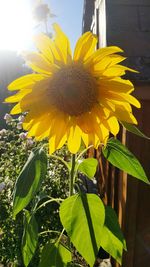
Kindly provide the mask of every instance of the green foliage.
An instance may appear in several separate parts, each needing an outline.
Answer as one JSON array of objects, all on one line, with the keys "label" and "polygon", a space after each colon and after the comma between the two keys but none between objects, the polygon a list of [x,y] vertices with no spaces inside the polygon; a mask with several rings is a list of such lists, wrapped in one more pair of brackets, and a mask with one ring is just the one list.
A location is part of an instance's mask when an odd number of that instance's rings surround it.
[{"label": "green foliage", "polygon": [[77,194],[64,200],[60,207],[60,215],[61,221],[69,236],[72,242],[78,251],[86,260],[90,266],[93,266],[96,257],[101,243],[101,234],[104,223],[105,217],[105,211],[104,206],[102,202],[99,197],[93,194]]},{"label": "green foliage", "polygon": [[38,190],[41,184],[41,183],[46,176],[47,168],[47,158],[43,149],[40,148],[31,153],[18,178],[16,182],[14,193],[13,210],[13,215],[16,216],[18,212],[19,212],[28,205]]},{"label": "green foliage", "polygon": [[146,139],[150,139],[150,137],[147,136],[138,129],[135,125],[125,122],[122,121],[121,124],[130,132],[138,136]]},{"label": "green foliage", "polygon": [[43,249],[41,257],[41,261],[40,262],[39,267],[67,267],[68,265],[68,263],[70,263],[72,259],[72,255],[69,249],[67,249],[63,244],[56,242],[58,243],[54,243],[48,242]]},{"label": "green foliage", "polygon": [[108,206],[109,207],[105,207],[105,223],[102,232],[101,241],[101,245],[103,248],[105,250],[121,264],[122,260],[122,257],[123,249],[127,250],[126,249],[126,243],[119,225],[116,213],[115,212],[112,208]]},{"label": "green foliage", "polygon": [[22,241],[22,252],[24,264],[25,266],[29,266],[28,265],[32,258],[35,252],[37,246],[38,240],[38,226],[36,221],[34,215],[30,215],[29,211],[25,210],[24,223],[24,229]]},{"label": "green foliage", "polygon": [[84,159],[80,162],[78,166],[78,170],[82,172],[84,174],[91,179],[93,178],[96,172],[97,167],[98,163],[98,161],[96,159],[92,158],[87,158],[89,159]]},{"label": "green foliage", "polygon": [[[10,263],[14,264],[16,262],[17,266],[24,267],[22,256],[21,247],[21,242],[24,228],[23,223],[23,214],[21,211],[16,217],[14,221],[12,214],[13,194],[12,194],[16,180],[20,173],[32,150],[36,148],[37,144],[33,139],[27,139],[21,129],[16,128],[19,122],[18,119],[14,119],[9,124],[7,130],[3,131],[2,136],[0,133],[0,153],[1,157],[0,166],[0,185],[4,183],[4,187],[0,192],[0,264],[4,264],[5,267]],[[48,200],[49,196],[65,198],[67,196],[68,188],[68,180],[64,177],[68,176],[68,172],[63,164],[57,160],[48,158],[48,162],[46,174],[46,179],[43,180],[41,187],[39,196],[34,198],[28,205],[27,209],[31,209],[32,205],[33,207],[38,198],[38,204],[39,205]],[[42,245],[36,249],[35,254],[29,265],[31,267],[38,266],[39,257],[41,252],[41,248],[49,239],[54,237],[53,233],[45,232],[49,229],[59,231],[61,231],[62,228],[59,217],[59,206],[57,202],[49,204],[36,212],[36,219],[39,230],[39,243]],[[70,157],[67,151],[64,148],[56,153],[57,155],[66,159]]]},{"label": "green foliage", "polygon": [[111,138],[107,143],[106,147],[104,147],[103,152],[103,154],[108,161],[113,165],[118,168],[126,172],[136,178],[148,184],[150,184],[150,183],[145,173],[143,168],[135,156],[122,144],[119,140]]},{"label": "green foliage", "polygon": [[[22,140],[19,135],[20,135],[20,130],[16,128],[18,121],[13,121],[11,125],[3,133],[0,137],[0,159],[1,157],[0,164],[0,184],[4,182],[4,188],[0,192],[0,233],[1,231],[0,238],[0,263],[3,263],[5,267],[10,262],[15,262],[17,261],[20,266],[22,262],[21,251],[21,246],[22,228],[23,230],[22,221],[22,216],[18,216],[16,220],[13,220],[12,215],[12,195],[14,184],[16,178],[19,174],[23,165],[27,158],[29,153],[33,146],[33,145],[28,143],[27,140]],[[14,128],[16,129],[14,132]]]},{"label": "green foliage", "polygon": [[[5,187],[1,189],[0,195],[2,204],[1,231],[2,235],[0,247],[1,262],[5,265],[11,261],[18,266],[33,267],[37,266],[42,267],[68,267],[87,266],[82,257],[86,260],[90,267],[93,267],[100,247],[106,251],[121,264],[123,250],[126,250],[126,244],[115,213],[111,207],[105,207],[101,199],[96,194],[85,194],[80,191],[78,172],[82,173],[91,179],[94,177],[98,163],[96,159],[80,159],[84,152],[82,152],[75,160],[75,155],[72,156],[72,164],[69,166],[70,156],[65,147],[52,156],[46,156],[47,142],[37,143],[33,140],[27,145],[28,139],[22,139],[19,130],[14,131],[10,129],[0,138],[0,147],[3,151],[0,170],[1,178],[0,182],[5,182]],[[115,166],[137,178],[149,184],[149,182],[143,169],[139,162],[131,152],[123,145],[118,140],[111,138],[103,149],[104,156]],[[12,243],[13,239],[15,251],[11,249],[11,254],[6,250]],[[12,240],[8,237],[11,225],[13,225]],[[16,216],[16,221],[12,217],[12,204],[14,216]],[[12,202],[12,190],[14,187],[14,198]],[[12,126],[16,125],[17,121],[13,120]],[[74,185],[79,191],[75,193]],[[4,192],[7,192],[7,200]],[[10,183],[7,184],[7,178]],[[8,243],[6,246],[6,239]]]}]

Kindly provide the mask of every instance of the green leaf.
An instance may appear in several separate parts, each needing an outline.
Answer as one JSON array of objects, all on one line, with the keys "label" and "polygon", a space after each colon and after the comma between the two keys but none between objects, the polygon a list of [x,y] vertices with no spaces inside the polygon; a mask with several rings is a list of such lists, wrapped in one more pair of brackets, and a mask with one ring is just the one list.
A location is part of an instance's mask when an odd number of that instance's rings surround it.
[{"label": "green leaf", "polygon": [[102,229],[104,224],[105,216],[105,211],[103,203],[97,195],[93,194],[76,194],[76,195],[69,197],[61,204],[60,209],[60,218],[63,226],[66,230],[72,242],[78,251],[88,263],[89,265],[93,267],[100,245],[101,241],[101,237]]},{"label": "green leaf", "polygon": [[92,178],[93,178],[96,172],[97,167],[98,163],[97,159],[91,158],[87,158],[89,159],[85,159],[79,164],[78,169],[80,171],[86,175],[87,177]]},{"label": "green leaf", "polygon": [[69,262],[71,262],[72,258],[71,256],[71,252],[64,246],[60,243],[52,243],[50,242],[46,244],[42,252],[41,259],[39,266],[40,267],[67,267]]},{"label": "green leaf", "polygon": [[37,246],[38,240],[38,228],[34,215],[31,216],[29,212],[30,211],[25,210],[24,227],[24,229],[22,241],[22,252],[24,264],[26,267],[29,264],[35,252]]},{"label": "green leaf", "polygon": [[101,240],[101,245],[104,250],[108,252],[111,256],[117,260],[117,262],[121,264],[122,260],[122,257],[123,249],[127,250],[126,249],[126,243],[119,225],[117,216],[114,210],[110,207],[105,207],[105,224],[103,228]]},{"label": "green leaf", "polygon": [[147,136],[138,129],[135,125],[125,122],[121,121],[121,124],[130,132],[136,135],[146,139],[150,140],[150,137]]},{"label": "green leaf", "polygon": [[34,196],[39,188],[40,185],[42,181],[45,177],[47,168],[47,158],[45,153],[43,149],[38,149],[34,152],[31,152],[31,153],[17,180],[15,186],[14,192],[13,207],[13,214],[14,218],[23,208],[25,208]]},{"label": "green leaf", "polygon": [[150,183],[145,173],[143,168],[140,163],[134,155],[122,144],[119,140],[111,138],[107,143],[106,147],[103,148],[103,153],[105,157],[111,164],[120,169],[124,171],[142,181],[148,184],[150,184]]}]

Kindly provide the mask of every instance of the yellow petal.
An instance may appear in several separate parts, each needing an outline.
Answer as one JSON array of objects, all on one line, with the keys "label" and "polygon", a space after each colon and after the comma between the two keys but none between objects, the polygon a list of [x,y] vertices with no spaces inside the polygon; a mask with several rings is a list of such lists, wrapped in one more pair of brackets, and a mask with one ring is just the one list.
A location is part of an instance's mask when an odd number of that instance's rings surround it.
[{"label": "yellow petal", "polygon": [[100,103],[102,106],[110,111],[115,111],[115,104],[117,103],[113,103],[111,98],[111,100],[109,100],[103,97],[100,101]]},{"label": "yellow petal", "polygon": [[89,145],[88,138],[88,134],[86,134],[82,131],[81,133],[82,139],[86,147],[86,149]]},{"label": "yellow petal", "polygon": [[100,125],[100,129],[102,133],[101,139],[99,139],[99,137],[95,134],[94,133],[88,134],[84,134],[86,133],[82,132],[82,139],[86,147],[90,146],[88,145],[93,145],[93,146],[96,150],[101,143],[103,144],[106,143],[107,140],[109,135],[109,131],[102,125]]},{"label": "yellow petal", "polygon": [[26,127],[26,131],[27,130],[29,130],[28,135],[28,137],[35,136],[39,126],[40,122],[35,122],[37,123],[33,122],[35,123],[32,122],[32,123],[33,124],[31,128],[31,122],[29,123],[28,124],[28,129],[27,128],[27,124],[25,128],[25,123],[23,126],[24,130]]},{"label": "yellow petal", "polygon": [[95,135],[95,136],[94,140],[95,138],[94,143],[94,148],[97,149],[98,149],[98,147],[102,142],[103,141],[99,139],[97,135]]},{"label": "yellow petal", "polygon": [[[129,103],[125,102],[123,103],[122,101],[121,106],[119,103],[119,107],[121,107],[125,109],[127,111],[132,113],[132,107]],[[116,107],[117,109],[118,106],[118,102]]]},{"label": "yellow petal", "polygon": [[99,140],[102,140],[102,134],[100,126],[100,123],[98,123],[97,118],[97,114],[93,109],[90,115],[90,121],[92,122],[93,132],[94,133],[98,136]]},{"label": "yellow petal", "polygon": [[49,140],[49,154],[51,154],[55,152],[57,150],[55,149],[60,149],[65,143],[67,139],[66,133],[62,138],[58,146],[56,146],[56,140],[55,142],[56,136],[52,136]]},{"label": "yellow petal", "polygon": [[78,117],[77,116],[76,122],[77,124],[84,133],[88,134],[92,132],[93,132],[93,124],[91,115],[88,113],[86,113],[82,115]]},{"label": "yellow petal", "polygon": [[109,131],[107,127],[104,127],[106,126],[102,123],[103,124],[100,124],[102,134],[102,138],[101,142],[104,144],[106,144],[107,140],[109,137]]},{"label": "yellow petal", "polygon": [[134,97],[133,96],[129,94],[125,94],[123,93],[117,94],[111,93],[112,99],[114,99],[118,101],[125,101],[129,103],[138,108],[142,107],[141,106],[140,102]]},{"label": "yellow petal", "polygon": [[88,141],[89,145],[93,145],[94,148],[97,149],[101,142],[101,141],[97,136],[96,134],[92,133],[90,134],[88,134]]},{"label": "yellow petal", "polygon": [[41,121],[45,121],[45,118],[49,117],[49,124],[50,124],[52,120],[55,116],[55,115],[57,112],[56,108],[52,106],[49,106],[47,110],[47,108],[45,109],[43,109],[38,112],[36,110],[34,107],[29,111],[24,120],[24,123],[27,123],[31,121],[32,120]]},{"label": "yellow petal", "polygon": [[105,107],[104,110],[104,115],[100,117],[100,116],[99,114],[100,122],[100,126],[102,135],[102,139],[104,143],[107,137],[108,139],[109,133],[110,132],[114,135],[116,136],[119,131],[119,124],[116,118],[113,114],[113,113],[108,110]]},{"label": "yellow petal", "polygon": [[102,79],[99,81],[100,91],[100,95],[102,90],[102,92],[105,91],[110,91],[120,93],[128,93],[133,91],[134,90],[134,86],[133,85],[129,80],[125,80],[119,77],[112,79],[107,80],[109,79]]},{"label": "yellow petal", "polygon": [[120,65],[117,65],[110,67],[103,72],[102,75],[105,77],[110,77],[108,78],[112,77],[116,77],[121,76],[126,74],[126,71],[138,72],[136,71],[135,71],[127,67]]},{"label": "yellow petal", "polygon": [[136,98],[129,94],[121,94],[121,96],[131,104],[136,107],[139,108],[141,107],[141,104],[140,103]]},{"label": "yellow petal", "polygon": [[39,34],[41,35],[36,36],[34,39],[36,46],[39,50],[49,62],[53,63],[57,63],[58,65],[60,64],[58,63],[63,61],[62,56],[60,52],[56,46],[53,40],[47,36],[43,34]]},{"label": "yellow petal", "polygon": [[[35,114],[37,112],[38,117],[40,113],[50,112],[49,111],[50,107],[51,108],[47,91],[47,88],[43,87],[42,87],[38,90],[36,90],[36,87],[31,91],[33,92],[29,93],[23,97],[20,101],[20,105],[22,110],[25,111],[33,110]],[[45,84],[45,81],[42,82]],[[35,85],[37,86],[39,85]]]},{"label": "yellow petal", "polygon": [[109,57],[110,61],[110,62],[107,66],[109,65],[109,67],[113,66],[125,60],[127,58],[125,57],[117,54],[113,54],[106,57]]},{"label": "yellow petal", "polygon": [[123,121],[130,123],[137,124],[137,121],[133,114],[130,112],[129,112],[126,110],[121,106],[117,106],[116,108],[115,115],[116,116],[118,120]]},{"label": "yellow petal", "polygon": [[95,144],[95,135],[93,133],[89,133],[88,136],[88,144],[89,146],[92,145],[94,146]]},{"label": "yellow petal", "polygon": [[58,24],[54,23],[56,24],[53,24],[53,27],[55,31],[56,35],[54,39],[55,47],[56,45],[57,49],[59,52],[61,56],[62,60],[65,64],[70,63],[72,59],[70,44],[68,37],[67,37],[61,29]]},{"label": "yellow petal", "polygon": [[94,76],[99,75],[102,73],[106,73],[104,71],[108,72],[107,71],[107,67],[109,69],[113,67],[111,66],[115,67],[113,66],[120,62],[126,59],[127,58],[120,56],[122,55],[110,55],[108,56],[107,56],[103,58],[97,62],[93,62],[93,65],[90,65],[90,71]]},{"label": "yellow petal", "polygon": [[55,116],[51,125],[51,128],[49,137],[55,136],[55,147],[58,147],[60,142],[61,142],[61,140],[66,133],[68,129],[69,125],[69,116],[63,113],[59,112],[55,115]]},{"label": "yellow petal", "polygon": [[18,92],[18,93],[5,99],[5,102],[10,103],[12,103],[19,102],[24,96],[32,91],[32,89],[25,89]]},{"label": "yellow petal", "polygon": [[49,75],[57,70],[58,70],[59,67],[57,65],[53,64],[52,64],[45,59],[42,55],[43,54],[37,53],[33,53],[33,52],[31,53],[24,53],[23,57],[24,57],[25,60],[28,65],[29,66],[35,71],[41,73]]},{"label": "yellow petal", "polygon": [[55,136],[52,136],[49,140],[49,154],[51,154],[55,152],[57,148],[56,149],[55,142]]},{"label": "yellow petal", "polygon": [[110,99],[108,100],[115,104],[115,101],[121,102],[119,103],[120,105],[122,101],[123,102],[126,102],[131,104],[138,108],[142,107],[141,106],[140,102],[134,97],[133,96],[129,94],[119,93],[109,91],[107,92],[103,92],[103,97],[105,96],[106,99]]},{"label": "yellow petal", "polygon": [[12,91],[16,90],[27,89],[32,89],[36,82],[37,82],[44,79],[46,77],[40,74],[29,74],[24,76],[23,76],[15,80],[11,83],[8,86],[8,90]]},{"label": "yellow petal", "polygon": [[35,95],[38,94],[38,95],[41,94],[41,96],[44,95],[42,96],[46,95],[46,92],[47,94],[50,87],[50,83],[51,79],[50,77],[47,78],[46,76],[46,78],[42,80],[37,82],[34,86],[32,90],[33,98],[35,93]]},{"label": "yellow petal", "polygon": [[117,135],[117,134],[119,131],[119,124],[115,116],[112,116],[109,110],[105,108],[102,109],[101,107],[97,105],[94,109],[95,114],[99,119],[100,125],[99,125],[101,136],[97,133],[96,128],[95,131],[97,134],[100,140],[105,140],[107,136],[108,138],[109,132],[108,134],[109,130],[113,135]]},{"label": "yellow petal", "polygon": [[34,138],[38,141],[41,141],[49,136],[50,129],[49,129],[45,131],[42,132],[44,133],[40,133],[42,134],[37,136]]},{"label": "yellow petal", "polygon": [[77,126],[72,126],[70,129],[69,134],[68,141],[67,143],[69,151],[74,154],[77,153],[80,148],[81,142],[81,129]]},{"label": "yellow petal", "polygon": [[33,125],[34,124],[34,120],[33,119],[31,120],[30,121],[26,123],[25,121],[23,124],[23,129],[27,131],[29,131]]},{"label": "yellow petal", "polygon": [[54,63],[54,59],[53,54],[51,48],[51,44],[52,44],[51,40],[47,35],[43,34],[38,34],[40,35],[36,35],[34,38],[34,41],[37,48],[47,59],[49,62]]},{"label": "yellow petal", "polygon": [[97,122],[99,125],[100,128],[100,124],[104,122],[102,121],[106,121],[110,114],[109,110],[107,116],[106,115],[104,111],[105,108],[103,108],[99,105],[97,105],[93,108],[92,113],[94,110],[95,117],[97,118]]},{"label": "yellow petal", "polygon": [[18,104],[14,106],[10,112],[10,114],[14,115],[18,114],[22,112],[22,110],[20,106],[20,103],[18,103]]},{"label": "yellow petal", "polygon": [[91,33],[91,32],[87,32],[83,34],[79,39],[76,45],[74,53],[74,61],[80,60],[84,60],[83,61],[87,59],[94,51],[96,46],[97,40],[97,36]]},{"label": "yellow petal", "polygon": [[122,52],[124,51],[118,47],[114,46],[110,46],[110,47],[101,48],[94,52],[85,62],[86,67],[94,66],[92,65],[95,64],[99,62],[105,57],[109,55],[111,55],[115,53]]},{"label": "yellow petal", "polygon": [[118,134],[120,126],[119,128],[119,124],[117,119],[115,119],[117,118],[113,116],[109,118],[107,122],[108,122],[109,127],[109,131],[115,136]]},{"label": "yellow petal", "polygon": [[[27,119],[25,118],[23,125],[24,129],[27,129],[25,130],[30,130],[28,134],[30,135],[28,136],[35,136],[36,138],[42,135],[49,130],[50,132],[50,128],[53,118],[53,113],[49,113],[51,114],[46,114],[40,117],[38,117],[32,120],[32,125],[30,125],[30,128],[28,126],[28,129],[27,128],[28,124],[29,125],[30,121],[28,122],[27,123],[28,117]],[[50,134],[47,134],[47,138],[49,135]],[[31,127],[32,126],[32,129]]]}]

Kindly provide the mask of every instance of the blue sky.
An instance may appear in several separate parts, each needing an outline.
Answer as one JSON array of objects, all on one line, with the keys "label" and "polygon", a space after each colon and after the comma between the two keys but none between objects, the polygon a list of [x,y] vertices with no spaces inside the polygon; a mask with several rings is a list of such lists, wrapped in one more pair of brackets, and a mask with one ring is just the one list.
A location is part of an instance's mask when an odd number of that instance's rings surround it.
[{"label": "blue sky", "polygon": [[62,28],[69,38],[70,39],[72,48],[73,48],[77,40],[82,33],[82,25],[83,5],[83,0],[46,0],[42,2],[44,2],[48,4],[50,8],[52,13],[54,13],[57,17],[53,18],[55,19],[50,20],[50,24],[52,22],[57,22]]}]

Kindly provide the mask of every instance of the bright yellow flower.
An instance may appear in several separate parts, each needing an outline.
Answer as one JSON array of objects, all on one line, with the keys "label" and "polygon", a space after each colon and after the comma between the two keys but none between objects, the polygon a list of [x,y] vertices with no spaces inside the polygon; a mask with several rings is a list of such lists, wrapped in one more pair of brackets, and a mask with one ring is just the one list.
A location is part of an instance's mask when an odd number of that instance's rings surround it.
[{"label": "bright yellow flower", "polygon": [[48,137],[49,143],[49,152],[52,153],[57,149],[61,148],[67,141],[68,148],[73,154],[79,150],[82,139],[86,147],[92,144],[96,148],[102,143],[106,143],[110,132],[116,136],[119,130],[119,125],[118,121],[123,121],[136,124],[137,122],[132,113],[131,104],[139,108],[140,104],[137,99],[130,94],[134,89],[133,85],[129,80],[125,80],[121,78],[129,68],[118,64],[126,58],[116,54],[118,52],[123,52],[120,48],[113,46],[99,49],[95,52],[95,48],[97,41],[97,37],[90,32],[87,32],[80,37],[76,45],[73,57],[72,56],[69,41],[58,25],[54,24],[55,38],[51,39],[45,35],[41,34],[35,37],[35,43],[39,52],[25,54],[26,63],[32,68],[35,73],[24,76],[11,83],[8,87],[9,90],[18,90],[18,93],[6,99],[6,102],[18,102],[11,111],[11,114],[17,114],[23,112],[28,112],[23,125],[24,129],[28,131],[28,136],[34,136],[38,141]]}]

